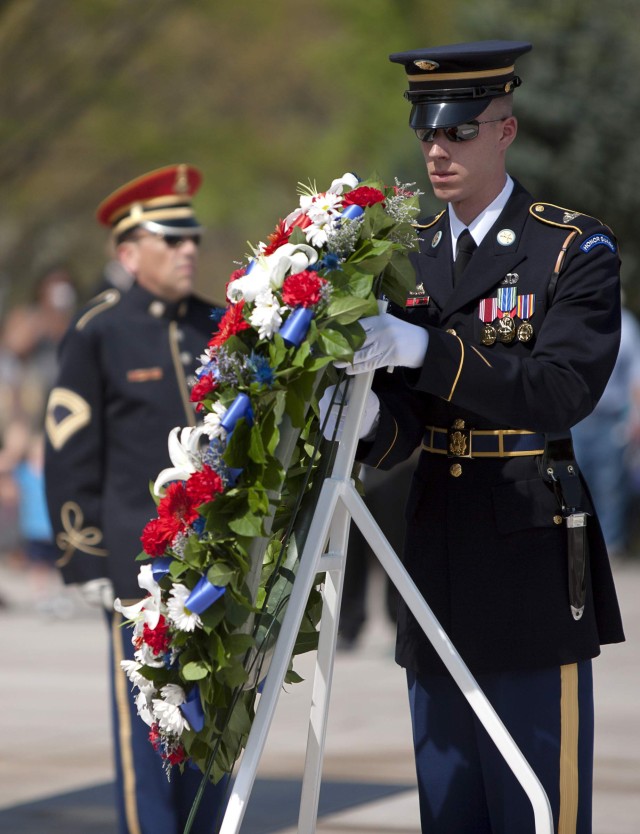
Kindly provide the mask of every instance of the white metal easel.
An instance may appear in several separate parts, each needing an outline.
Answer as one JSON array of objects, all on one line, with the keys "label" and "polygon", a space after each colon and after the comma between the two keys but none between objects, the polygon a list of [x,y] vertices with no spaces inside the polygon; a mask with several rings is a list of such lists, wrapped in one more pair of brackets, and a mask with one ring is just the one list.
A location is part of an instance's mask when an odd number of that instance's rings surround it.
[{"label": "white metal easel", "polygon": [[536,834],[553,834],[553,820],[550,805],[543,787],[416,587],[354,487],[351,476],[358,440],[358,431],[373,376],[372,372],[355,376],[344,430],[331,475],[323,484],[251,730],[219,834],[238,834],[254,782],[308,599],[318,573],[326,572],[319,640],[314,678],[298,826],[298,834],[314,834],[316,827],[323,760],[349,527],[351,518],[361,532],[516,777],[532,803]]}]

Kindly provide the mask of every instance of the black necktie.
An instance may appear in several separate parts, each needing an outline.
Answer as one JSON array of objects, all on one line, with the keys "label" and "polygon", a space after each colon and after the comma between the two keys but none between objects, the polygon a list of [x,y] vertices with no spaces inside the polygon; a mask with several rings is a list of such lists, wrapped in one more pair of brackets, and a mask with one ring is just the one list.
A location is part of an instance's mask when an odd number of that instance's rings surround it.
[{"label": "black necktie", "polygon": [[457,239],[456,256],[453,272],[453,284],[455,286],[461,277],[471,257],[477,246],[469,230],[465,228]]}]

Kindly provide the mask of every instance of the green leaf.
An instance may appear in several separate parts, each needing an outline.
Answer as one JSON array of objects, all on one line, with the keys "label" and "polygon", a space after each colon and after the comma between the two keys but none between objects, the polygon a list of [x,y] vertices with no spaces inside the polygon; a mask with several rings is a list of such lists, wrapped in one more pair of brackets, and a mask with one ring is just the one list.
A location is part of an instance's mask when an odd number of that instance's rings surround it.
[{"label": "green leaf", "polygon": [[207,570],[207,580],[213,585],[221,587],[225,587],[235,578],[237,571],[236,569],[221,561],[215,563]]},{"label": "green leaf", "polygon": [[257,424],[254,424],[250,431],[249,457],[257,463],[265,463],[266,459],[264,446],[261,431],[261,426]]},{"label": "green leaf", "polygon": [[353,349],[346,338],[342,333],[335,329],[328,327],[319,332],[318,339],[318,344],[325,355],[329,356],[333,359],[351,358],[353,354]]},{"label": "green leaf", "polygon": [[229,521],[229,528],[238,534],[249,538],[263,535],[263,526],[262,517],[253,515],[247,512],[244,516]]},{"label": "green leaf", "polygon": [[186,664],[182,668],[181,673],[183,678],[188,681],[198,681],[208,676],[211,672],[211,666],[202,662],[193,661]]},{"label": "green leaf", "polygon": [[[333,298],[327,308],[327,318],[343,324],[348,324],[366,316],[376,315],[377,311],[377,303],[373,296],[364,299],[353,296]],[[318,335],[320,340],[323,331]]]}]

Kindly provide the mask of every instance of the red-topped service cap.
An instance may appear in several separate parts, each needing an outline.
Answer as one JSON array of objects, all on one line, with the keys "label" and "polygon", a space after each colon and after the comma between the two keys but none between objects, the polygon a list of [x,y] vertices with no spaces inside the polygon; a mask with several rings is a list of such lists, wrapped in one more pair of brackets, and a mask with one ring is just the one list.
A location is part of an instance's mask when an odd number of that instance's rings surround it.
[{"label": "red-topped service cap", "polygon": [[191,202],[202,181],[201,172],[195,167],[185,164],[178,164],[154,170],[126,183],[111,194],[98,206],[96,216],[100,223],[111,228],[116,239],[135,227],[140,226],[158,234],[189,235],[199,233],[202,229],[195,216]]}]

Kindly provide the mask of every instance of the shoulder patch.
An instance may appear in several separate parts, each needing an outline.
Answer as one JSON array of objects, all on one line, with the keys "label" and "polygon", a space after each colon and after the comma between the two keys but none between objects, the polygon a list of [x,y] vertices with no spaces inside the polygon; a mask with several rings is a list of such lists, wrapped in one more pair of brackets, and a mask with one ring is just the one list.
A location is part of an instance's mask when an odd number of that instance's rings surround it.
[{"label": "shoulder patch", "polygon": [[94,297],[89,303],[88,309],[80,315],[75,325],[76,330],[82,330],[94,317],[116,305],[121,300],[121,293],[116,289],[109,289]]},{"label": "shoulder patch", "polygon": [[57,451],[63,448],[69,439],[91,422],[91,406],[79,393],[66,388],[58,387],[53,389],[49,397],[45,420],[45,430],[52,447]]},{"label": "shoulder patch", "polygon": [[603,245],[610,249],[613,253],[617,251],[617,247],[610,237],[601,233],[592,235],[582,242],[579,247],[583,252],[588,253],[595,247]]}]

